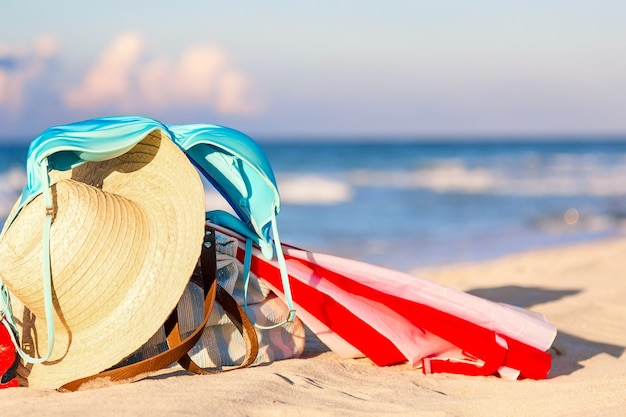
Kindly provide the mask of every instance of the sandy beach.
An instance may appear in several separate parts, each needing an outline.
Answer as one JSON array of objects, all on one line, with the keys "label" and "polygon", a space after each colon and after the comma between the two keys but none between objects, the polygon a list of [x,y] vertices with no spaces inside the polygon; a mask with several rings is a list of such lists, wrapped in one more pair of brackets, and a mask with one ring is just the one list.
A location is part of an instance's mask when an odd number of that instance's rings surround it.
[{"label": "sandy beach", "polygon": [[480,263],[414,270],[416,275],[495,301],[521,306],[544,314],[558,329],[559,333],[552,349],[553,365],[548,380],[507,381],[496,377],[470,377],[454,375],[425,375],[404,365],[382,368],[375,367],[367,360],[341,360],[314,341],[309,342],[303,357],[211,376],[192,376],[175,367],[138,382],[72,393],[22,388],[0,390],[0,417],[35,415],[51,416],[270,416],[521,416],[623,416],[626,399],[626,239],[614,239],[589,243],[520,253]]}]

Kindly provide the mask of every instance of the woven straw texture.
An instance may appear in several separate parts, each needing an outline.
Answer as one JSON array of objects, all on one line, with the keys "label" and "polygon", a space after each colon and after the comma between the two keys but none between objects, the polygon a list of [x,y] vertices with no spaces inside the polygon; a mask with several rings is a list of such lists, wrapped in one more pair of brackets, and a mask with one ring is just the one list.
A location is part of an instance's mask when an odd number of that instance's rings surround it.
[{"label": "woven straw texture", "polygon": [[[169,138],[159,131],[154,131],[128,153],[108,161],[87,163],[65,173],[51,172],[52,190],[55,213],[51,230],[51,266],[55,315],[55,344],[52,357],[43,364],[27,364],[19,369],[22,382],[32,387],[57,388],[67,382],[105,370],[136,350],[157,331],[179,300],[197,263],[203,239],[204,223],[204,192],[198,174],[186,157]],[[41,268],[42,229],[45,211],[42,197],[38,196],[22,210],[0,243],[0,275],[10,291],[16,320],[20,328],[22,347],[33,356],[45,355],[47,347]]]}]

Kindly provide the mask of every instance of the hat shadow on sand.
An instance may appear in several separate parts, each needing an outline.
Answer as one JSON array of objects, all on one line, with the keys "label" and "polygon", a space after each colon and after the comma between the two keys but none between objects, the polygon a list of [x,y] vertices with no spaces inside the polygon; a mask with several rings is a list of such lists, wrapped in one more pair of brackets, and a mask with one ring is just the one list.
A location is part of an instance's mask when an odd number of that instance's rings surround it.
[{"label": "hat shadow on sand", "polygon": [[[550,378],[571,374],[577,370],[584,368],[583,362],[604,352],[618,359],[625,351],[626,347],[607,343],[598,342],[580,337],[569,333],[558,330],[556,339],[549,351],[553,359],[552,368],[549,375]],[[528,308],[534,305],[555,301],[570,296],[579,294],[582,290],[572,289],[557,290],[537,287],[505,286],[492,288],[479,288],[467,291],[471,294],[491,301],[504,303],[524,308]]]}]

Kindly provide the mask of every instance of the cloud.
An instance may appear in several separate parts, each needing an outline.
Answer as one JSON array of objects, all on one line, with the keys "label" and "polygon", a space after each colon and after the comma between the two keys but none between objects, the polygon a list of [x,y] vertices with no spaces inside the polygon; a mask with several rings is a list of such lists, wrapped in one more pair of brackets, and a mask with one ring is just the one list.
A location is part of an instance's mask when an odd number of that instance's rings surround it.
[{"label": "cloud", "polygon": [[0,44],[0,108],[13,115],[18,115],[28,99],[26,92],[28,86],[37,82],[48,75],[48,70],[52,62],[58,57],[60,48],[56,37],[49,35],[38,36],[31,45],[16,45]]},{"label": "cloud", "polygon": [[161,54],[152,54],[144,37],[137,32],[127,32],[116,36],[108,47],[102,53],[93,66],[89,68],[80,84],[64,93],[64,101],[69,108],[95,109],[112,108],[128,112],[187,107],[207,107],[222,113],[247,114],[258,112],[262,107],[260,99],[256,96],[250,79],[234,65],[224,50],[217,45],[209,43],[191,45],[185,48],[177,58]]},{"label": "cloud", "polygon": [[82,84],[77,88],[68,91],[65,95],[65,103],[72,108],[88,107],[93,108],[112,103],[125,104],[129,99],[128,94],[131,84],[131,77],[140,60],[140,56],[144,48],[144,40],[138,33],[126,33],[116,37],[111,44],[100,56],[98,60],[85,74]]}]

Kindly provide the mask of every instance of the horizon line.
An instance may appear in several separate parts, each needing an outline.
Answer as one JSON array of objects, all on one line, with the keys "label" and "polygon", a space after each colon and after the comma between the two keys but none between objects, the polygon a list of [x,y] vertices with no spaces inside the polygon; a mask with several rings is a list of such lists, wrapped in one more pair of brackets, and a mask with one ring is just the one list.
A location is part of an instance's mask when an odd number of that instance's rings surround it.
[{"label": "horizon line", "polygon": [[[612,133],[565,133],[470,133],[466,134],[458,133],[418,133],[410,134],[362,133],[265,133],[251,134],[243,132],[259,143],[270,144],[300,143],[304,144],[317,143],[353,143],[357,142],[364,143],[396,143],[400,144],[417,143],[431,144],[442,143],[544,143],[555,142],[559,143],[566,142],[572,143],[581,142],[626,142],[626,132]],[[39,135],[30,136],[26,135],[0,135],[0,145],[27,145]]]}]

